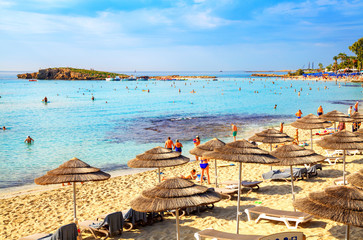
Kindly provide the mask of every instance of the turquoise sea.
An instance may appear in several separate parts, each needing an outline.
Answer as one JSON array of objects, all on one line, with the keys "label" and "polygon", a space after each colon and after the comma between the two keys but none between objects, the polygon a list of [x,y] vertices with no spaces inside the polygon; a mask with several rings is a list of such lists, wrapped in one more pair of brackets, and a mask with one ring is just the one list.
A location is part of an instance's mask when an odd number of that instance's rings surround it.
[{"label": "turquoise sea", "polygon": [[[362,89],[360,84],[348,83],[339,85],[334,82],[328,82],[277,80],[273,78],[250,78],[249,72],[141,72],[136,75],[167,75],[171,74],[190,75],[218,75],[218,82],[204,79],[183,81],[116,82],[96,81],[64,81],[42,80],[31,82],[27,80],[17,80],[15,72],[0,72],[0,125],[9,128],[5,131],[0,130],[0,188],[5,189],[10,187],[31,184],[34,178],[42,175],[66,161],[75,157],[106,171],[127,170],[127,161],[146,150],[158,146],[163,146],[167,137],[180,140],[184,146],[183,151],[187,157],[193,145],[192,140],[198,134],[203,142],[216,137],[228,142],[232,140],[230,123],[236,123],[239,128],[239,137],[249,138],[254,132],[262,130],[266,126],[277,126],[282,121],[289,123],[295,120],[294,113],[300,108],[304,115],[315,113],[320,104],[326,112],[336,109],[346,113],[349,105],[353,105],[356,100],[362,100]],[[24,140],[29,134],[36,142],[31,145],[25,144]],[[50,102],[46,105],[40,101],[46,96]],[[295,90],[302,89],[300,98]],[[95,101],[90,100],[93,94]],[[277,103],[277,110],[273,108]]]}]

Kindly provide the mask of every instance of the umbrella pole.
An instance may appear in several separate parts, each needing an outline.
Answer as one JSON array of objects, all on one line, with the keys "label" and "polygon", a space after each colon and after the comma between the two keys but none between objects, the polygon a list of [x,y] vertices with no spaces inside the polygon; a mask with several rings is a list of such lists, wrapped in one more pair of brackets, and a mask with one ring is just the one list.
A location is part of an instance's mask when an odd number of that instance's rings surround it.
[{"label": "umbrella pole", "polygon": [[71,183],[73,184],[73,194],[74,210],[74,221],[77,225],[76,209],[76,184],[75,182]]},{"label": "umbrella pole", "polygon": [[176,226],[177,236],[177,240],[180,240],[180,235],[179,220],[179,209],[176,209]]},{"label": "umbrella pole", "polygon": [[[293,177],[293,173],[292,164],[290,167],[291,182],[292,197],[293,201],[295,201],[294,188]],[[294,206],[294,211],[296,211],[295,207]]]},{"label": "umbrella pole", "polygon": [[336,122],[334,120],[334,133],[336,130]]},{"label": "umbrella pole", "polygon": [[217,169],[217,161],[215,158],[215,183],[216,187],[218,187],[218,183],[217,178],[218,178]]},{"label": "umbrella pole", "polygon": [[312,129],[310,129],[310,133],[311,139],[310,137],[311,143],[311,148],[313,151],[313,140]]},{"label": "umbrella pole", "polygon": [[241,180],[242,170],[242,162],[240,162],[239,165],[239,177],[238,192],[237,209],[237,217],[236,221],[237,219],[236,233],[239,234],[239,223],[240,207],[241,190],[241,186],[242,178]]},{"label": "umbrella pole", "polygon": [[346,150],[343,150],[343,185],[346,185],[345,174],[345,168],[346,162],[345,164],[346,156]]},{"label": "umbrella pole", "polygon": [[347,223],[346,228],[345,240],[349,240],[350,236],[350,225],[348,224]]},{"label": "umbrella pole", "polygon": [[[272,152],[272,144],[270,142],[270,152]],[[271,171],[272,169],[272,164],[270,169]]]},{"label": "umbrella pole", "polygon": [[158,174],[159,184],[161,181],[161,177],[160,170],[160,166],[158,169]]}]

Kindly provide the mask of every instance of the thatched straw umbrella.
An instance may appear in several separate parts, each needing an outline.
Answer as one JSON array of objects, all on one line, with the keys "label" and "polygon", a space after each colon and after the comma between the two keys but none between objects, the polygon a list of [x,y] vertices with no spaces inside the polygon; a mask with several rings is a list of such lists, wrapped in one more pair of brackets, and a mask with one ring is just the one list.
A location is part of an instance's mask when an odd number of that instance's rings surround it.
[{"label": "thatched straw umbrella", "polygon": [[188,207],[192,207],[214,203],[221,200],[221,195],[213,191],[209,191],[207,187],[195,184],[191,181],[175,177],[174,178],[166,179],[164,182],[160,183],[153,188],[143,191],[141,195],[131,201],[130,205],[134,210],[142,212],[157,212],[169,210],[176,210],[176,221],[177,239],[180,240],[179,221],[179,209]]},{"label": "thatched straw umbrella", "polygon": [[355,132],[358,136],[363,137],[363,128],[360,129],[356,132]]},{"label": "thatched straw umbrella", "polygon": [[299,199],[294,202],[294,206],[301,211],[311,214],[315,216],[327,219],[346,224],[347,225],[346,232],[346,239],[349,239],[349,229],[350,225],[358,226],[359,227],[363,227],[363,191],[357,189],[357,188],[346,186],[334,186],[326,188],[323,192],[314,192],[309,194],[307,198]]},{"label": "thatched straw umbrella", "polygon": [[57,168],[53,170],[47,172],[47,174],[34,180],[36,184],[41,185],[55,184],[62,183],[68,183],[72,182],[73,188],[74,215],[74,219],[77,224],[76,209],[76,187],[75,183],[78,182],[96,181],[100,181],[107,180],[111,176],[97,168],[92,167],[86,163],[76,158],[72,158],[72,159],[64,163]]},{"label": "thatched straw umbrella", "polygon": [[290,124],[294,127],[300,129],[308,129],[310,130],[311,142],[311,149],[313,149],[313,140],[312,129],[323,129],[327,127],[331,126],[331,124],[312,114],[310,114]]},{"label": "thatched straw umbrella", "polygon": [[355,122],[363,122],[363,114],[358,112],[355,112],[355,113],[351,115],[351,119]]},{"label": "thatched straw umbrella", "polygon": [[321,116],[322,119],[334,122],[334,131],[336,128],[336,122],[351,122],[351,118],[349,118],[349,116],[339,111],[335,110],[332,111],[327,113]]},{"label": "thatched straw umbrella", "polygon": [[323,161],[327,158],[323,156],[316,153],[312,150],[303,148],[303,147],[293,144],[291,145],[285,145],[271,152],[270,154],[274,156],[280,160],[278,163],[274,163],[273,165],[280,166],[290,166],[291,180],[292,199],[295,200],[294,190],[293,171],[292,166],[295,165],[314,164],[318,162]]},{"label": "thatched straw umbrella", "polygon": [[240,201],[241,190],[242,174],[242,163],[250,163],[269,164],[278,162],[278,160],[267,152],[263,150],[243,139],[233,142],[229,143],[224,146],[220,148],[215,148],[213,152],[203,154],[203,157],[211,159],[215,159],[235,162],[239,162],[239,176],[237,208],[237,235],[239,232],[239,223]]},{"label": "thatched straw umbrella", "polygon": [[158,168],[159,182],[161,182],[160,172],[160,168],[176,166],[181,165],[187,163],[190,159],[184,156],[179,152],[173,151],[169,149],[161,147],[156,147],[149,150],[142,154],[137,155],[134,159],[128,161],[127,165],[132,168]]},{"label": "thatched straw umbrella", "polygon": [[317,142],[318,145],[324,148],[329,149],[339,150],[343,150],[343,182],[344,186],[346,184],[345,179],[345,166],[346,150],[359,150],[363,149],[363,138],[356,135],[356,134],[349,132],[345,131],[341,131],[325,137],[321,140]]},{"label": "thatched straw umbrella", "polygon": [[[281,143],[292,142],[294,139],[289,136],[286,134],[279,131],[275,129],[271,128],[255,134],[255,135],[248,139],[249,141],[260,142],[264,143],[269,144],[270,148],[270,153],[272,150],[272,144],[277,144]],[[272,167],[271,165],[271,169],[272,171]]]},{"label": "thatched straw umbrella", "polygon": [[[189,151],[190,154],[200,157],[205,153],[211,152],[216,148],[221,147],[225,145],[225,143],[217,138],[213,138],[212,140],[208,141],[207,142],[196,147]],[[217,165],[217,161],[215,158],[215,183],[216,187],[218,187],[218,183],[217,178],[218,178]]]},{"label": "thatched straw umbrella", "polygon": [[349,183],[357,188],[358,188],[362,190],[363,190],[363,168],[358,171],[354,173],[347,176],[347,179]]}]

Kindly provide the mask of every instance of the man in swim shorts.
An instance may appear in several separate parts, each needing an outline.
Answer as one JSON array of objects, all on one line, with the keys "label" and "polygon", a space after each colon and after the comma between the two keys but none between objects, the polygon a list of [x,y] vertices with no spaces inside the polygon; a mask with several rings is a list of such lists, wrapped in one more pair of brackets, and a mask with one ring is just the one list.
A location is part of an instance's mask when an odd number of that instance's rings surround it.
[{"label": "man in swim shorts", "polygon": [[236,125],[232,124],[231,123],[232,129],[232,133],[234,141],[236,141],[237,129]]},{"label": "man in swim shorts", "polygon": [[302,113],[300,109],[299,109],[297,113],[295,114],[297,118],[297,119],[301,119]]},{"label": "man in swim shorts", "polygon": [[29,144],[33,143],[31,142],[33,141],[34,143],[34,138],[33,140],[30,136],[26,136],[28,137],[23,141]]},{"label": "man in swim shorts", "polygon": [[165,148],[172,150],[174,146],[174,144],[170,137],[168,137],[168,139],[165,143]]}]

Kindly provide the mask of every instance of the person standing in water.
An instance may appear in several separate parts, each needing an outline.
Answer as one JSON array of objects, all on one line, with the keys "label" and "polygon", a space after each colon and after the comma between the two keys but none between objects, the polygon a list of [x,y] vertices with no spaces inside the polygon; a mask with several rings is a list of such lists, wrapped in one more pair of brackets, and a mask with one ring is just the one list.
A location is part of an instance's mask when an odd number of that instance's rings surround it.
[{"label": "person standing in water", "polygon": [[183,146],[179,141],[177,138],[175,145],[174,143],[174,148],[176,152],[180,152],[181,153],[182,152],[182,148]]},{"label": "person standing in water", "polygon": [[168,139],[165,143],[165,148],[172,150],[174,146],[174,144],[170,137],[168,137]]},{"label": "person standing in water", "polygon": [[321,105],[318,107],[317,113],[319,117],[320,116],[323,115],[323,109]]},{"label": "person standing in water", "polygon": [[232,133],[234,141],[236,141],[237,131],[237,126],[235,124],[231,124],[232,128]]},{"label": "person standing in water", "polygon": [[303,112],[299,109],[297,113],[295,114],[297,118],[297,119],[301,119],[302,113]]},{"label": "person standing in water", "polygon": [[23,141],[29,144],[32,144],[30,143],[34,142],[34,138],[33,140],[30,136],[26,136],[28,137]]}]

